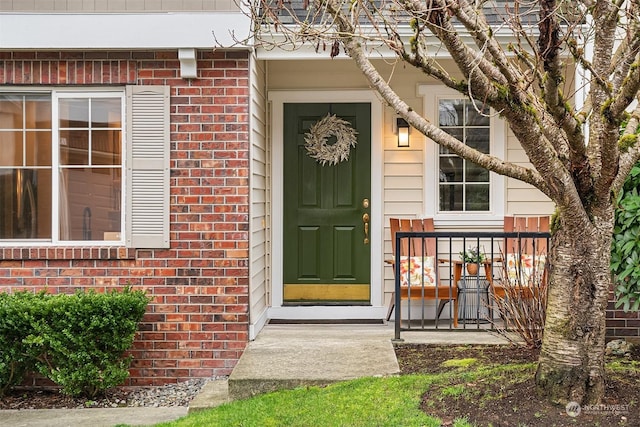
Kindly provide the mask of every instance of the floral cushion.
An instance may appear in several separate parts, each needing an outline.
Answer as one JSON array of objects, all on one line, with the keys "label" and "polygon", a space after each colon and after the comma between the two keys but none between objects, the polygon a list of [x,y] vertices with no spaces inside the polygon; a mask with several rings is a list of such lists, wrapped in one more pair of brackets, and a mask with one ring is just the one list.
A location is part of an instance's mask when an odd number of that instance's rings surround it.
[{"label": "floral cushion", "polygon": [[436,281],[434,263],[434,256],[424,256],[426,257],[416,256],[411,257],[403,256],[400,259],[400,283],[402,287],[413,286],[436,286]]},{"label": "floral cushion", "polygon": [[509,283],[513,285],[519,284],[525,286],[529,286],[540,283],[544,274],[546,258],[544,255],[511,254],[507,254],[506,259],[506,271]]}]

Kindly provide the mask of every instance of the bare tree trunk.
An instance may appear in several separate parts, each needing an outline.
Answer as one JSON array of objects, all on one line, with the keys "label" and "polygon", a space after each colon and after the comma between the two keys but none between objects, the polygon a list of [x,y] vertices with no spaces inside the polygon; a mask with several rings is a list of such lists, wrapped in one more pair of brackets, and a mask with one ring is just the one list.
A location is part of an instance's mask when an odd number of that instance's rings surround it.
[{"label": "bare tree trunk", "polygon": [[576,226],[576,218],[568,218],[566,213],[559,215],[552,231],[550,254],[552,265],[550,277],[546,324],[536,377],[536,381],[539,391],[557,403],[576,402],[582,404],[599,403],[604,391],[605,316],[611,280],[610,271],[610,249],[613,224],[612,207],[592,215],[592,221],[583,221],[582,226]]}]

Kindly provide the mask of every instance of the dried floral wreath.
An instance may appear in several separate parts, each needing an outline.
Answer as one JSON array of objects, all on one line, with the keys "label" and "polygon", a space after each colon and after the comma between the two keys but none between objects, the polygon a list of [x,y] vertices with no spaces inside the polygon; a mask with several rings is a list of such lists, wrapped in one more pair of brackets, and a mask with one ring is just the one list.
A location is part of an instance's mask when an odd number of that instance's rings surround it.
[{"label": "dried floral wreath", "polygon": [[[310,128],[309,133],[305,134],[305,147],[309,156],[313,158],[323,166],[328,163],[330,165],[335,165],[340,162],[349,160],[350,148],[355,147],[357,143],[357,131],[351,127],[350,123],[331,114],[327,114],[327,116],[317,122]],[[337,141],[333,144],[328,144],[327,141],[330,136],[335,136]]]}]

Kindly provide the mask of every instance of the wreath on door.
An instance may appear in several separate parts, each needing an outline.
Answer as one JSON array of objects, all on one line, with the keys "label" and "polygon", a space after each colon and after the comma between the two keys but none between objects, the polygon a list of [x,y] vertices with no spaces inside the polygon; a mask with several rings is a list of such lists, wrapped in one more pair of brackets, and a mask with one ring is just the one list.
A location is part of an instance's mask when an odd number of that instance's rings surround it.
[{"label": "wreath on door", "polygon": [[[329,113],[327,116],[315,123],[305,135],[305,147],[309,156],[314,159],[323,166],[328,163],[331,166],[344,161],[348,161],[351,147],[355,147],[357,143],[357,131],[352,127],[348,121],[339,118]],[[335,143],[331,144],[327,142],[333,135],[336,139]]]}]

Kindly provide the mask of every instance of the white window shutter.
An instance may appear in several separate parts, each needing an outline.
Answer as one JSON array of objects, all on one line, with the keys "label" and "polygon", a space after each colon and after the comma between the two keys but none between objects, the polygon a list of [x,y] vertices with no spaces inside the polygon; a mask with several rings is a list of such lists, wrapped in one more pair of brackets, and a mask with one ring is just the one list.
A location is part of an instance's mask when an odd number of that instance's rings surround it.
[{"label": "white window shutter", "polygon": [[169,156],[170,152],[169,101],[169,86],[127,86],[127,132],[129,144],[127,148],[126,231],[126,242],[128,247],[139,248],[169,248],[169,179],[170,169]]}]

